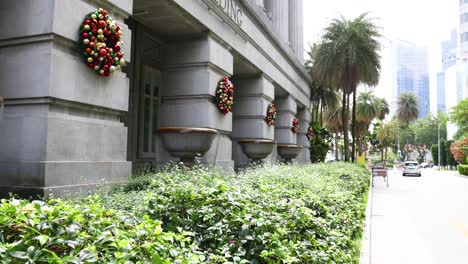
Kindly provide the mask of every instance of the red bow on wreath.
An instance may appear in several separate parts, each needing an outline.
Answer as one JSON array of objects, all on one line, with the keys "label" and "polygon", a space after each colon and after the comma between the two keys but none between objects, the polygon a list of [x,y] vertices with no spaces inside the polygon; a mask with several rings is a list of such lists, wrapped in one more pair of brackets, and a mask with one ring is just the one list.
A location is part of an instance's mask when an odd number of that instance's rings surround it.
[{"label": "red bow on wreath", "polygon": [[273,102],[270,104],[269,105],[267,111],[267,115],[265,119],[265,120],[268,125],[269,126],[273,126],[275,124],[276,116],[276,112],[277,112],[276,108],[276,104]]},{"label": "red bow on wreath", "polygon": [[291,131],[295,134],[297,134],[299,130],[299,120],[296,118],[294,118],[292,122],[292,124]]}]

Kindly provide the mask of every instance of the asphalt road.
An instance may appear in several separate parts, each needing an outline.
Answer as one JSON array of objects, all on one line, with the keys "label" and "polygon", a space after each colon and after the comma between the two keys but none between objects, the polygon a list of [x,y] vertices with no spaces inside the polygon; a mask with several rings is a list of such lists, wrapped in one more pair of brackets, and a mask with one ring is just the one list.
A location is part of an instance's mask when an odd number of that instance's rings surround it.
[{"label": "asphalt road", "polygon": [[453,171],[439,171],[431,169],[424,169],[421,177],[403,177],[401,170],[394,170],[390,172],[389,179],[390,187],[387,188],[382,178],[375,178],[372,196],[370,246],[370,264],[377,264],[464,264],[468,264],[468,177],[461,176]]}]

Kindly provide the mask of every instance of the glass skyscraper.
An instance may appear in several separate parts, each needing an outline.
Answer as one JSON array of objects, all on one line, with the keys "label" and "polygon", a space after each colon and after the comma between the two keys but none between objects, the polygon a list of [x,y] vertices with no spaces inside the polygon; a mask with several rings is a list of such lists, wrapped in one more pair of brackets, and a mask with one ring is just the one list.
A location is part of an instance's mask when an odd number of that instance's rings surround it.
[{"label": "glass skyscraper", "polygon": [[446,101],[445,94],[446,96],[445,87],[445,74],[444,72],[440,72],[438,73],[437,74],[437,111],[440,112],[446,113]]},{"label": "glass skyscraper", "polygon": [[456,71],[454,72],[457,61],[457,31],[452,29],[450,40],[442,42],[441,47],[442,67],[442,71],[437,74],[437,110],[446,113],[447,111],[447,100],[446,95],[448,90],[451,95],[454,89],[459,90],[458,86],[450,87],[457,81],[453,79],[456,78]]},{"label": "glass skyscraper", "polygon": [[396,45],[397,79],[397,94],[399,97],[401,93],[408,92],[413,92],[417,97],[419,101],[419,118],[424,118],[429,114],[430,110],[429,72],[428,61],[428,49],[425,47],[420,47],[412,43],[404,41],[397,41]]}]

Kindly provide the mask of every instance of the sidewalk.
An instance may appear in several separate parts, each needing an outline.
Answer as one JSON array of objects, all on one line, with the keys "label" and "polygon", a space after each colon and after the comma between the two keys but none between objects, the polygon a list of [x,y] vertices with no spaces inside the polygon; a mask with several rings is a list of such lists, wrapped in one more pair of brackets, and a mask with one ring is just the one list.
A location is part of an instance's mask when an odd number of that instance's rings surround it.
[{"label": "sidewalk", "polygon": [[468,264],[468,179],[456,177],[453,172],[441,172],[428,169],[423,172],[423,177],[402,177],[399,170],[390,171],[390,188],[386,186],[381,178],[375,178],[374,187],[371,193],[370,213],[370,234],[364,236],[370,240],[362,243],[370,242],[368,248],[369,254],[362,259],[362,264],[420,264]]}]

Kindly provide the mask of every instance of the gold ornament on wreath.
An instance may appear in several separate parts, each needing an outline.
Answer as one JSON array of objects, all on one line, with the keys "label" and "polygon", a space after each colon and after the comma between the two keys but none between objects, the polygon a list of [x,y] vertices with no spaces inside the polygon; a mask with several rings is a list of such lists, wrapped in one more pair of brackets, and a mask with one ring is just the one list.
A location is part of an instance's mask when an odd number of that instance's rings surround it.
[{"label": "gold ornament on wreath", "polygon": [[267,111],[267,115],[265,119],[265,120],[268,125],[269,126],[273,126],[275,123],[277,110],[276,105],[273,101],[272,103],[268,105]]},{"label": "gold ornament on wreath", "polygon": [[233,99],[233,94],[234,88],[232,84],[232,83],[227,76],[224,76],[221,81],[219,81],[216,91],[216,104],[219,110],[225,115],[232,111]]},{"label": "gold ornament on wreath", "polygon": [[93,69],[101,76],[107,77],[113,72],[125,65],[124,54],[121,49],[123,43],[122,38],[123,33],[121,27],[117,25],[104,9],[100,8],[95,12],[89,13],[84,20],[80,28],[80,39],[84,57],[89,68]]}]

